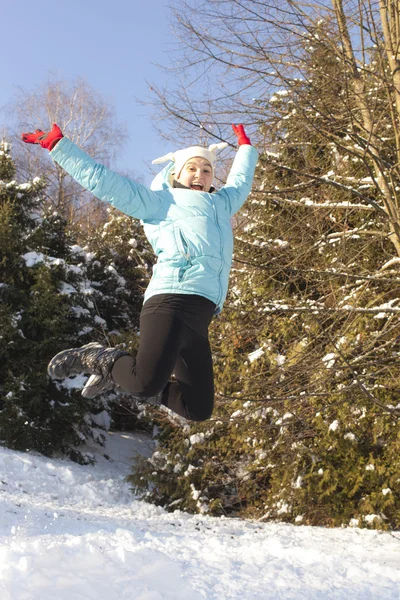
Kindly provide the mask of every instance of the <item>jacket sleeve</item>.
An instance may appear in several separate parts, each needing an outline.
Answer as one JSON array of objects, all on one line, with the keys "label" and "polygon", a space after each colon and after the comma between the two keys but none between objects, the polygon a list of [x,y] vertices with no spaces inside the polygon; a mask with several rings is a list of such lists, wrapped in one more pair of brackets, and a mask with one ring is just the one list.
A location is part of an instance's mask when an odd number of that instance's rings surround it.
[{"label": "jacket sleeve", "polygon": [[250,193],[252,186],[256,164],[258,159],[258,152],[256,148],[250,145],[242,145],[238,149],[225,185],[216,193],[224,197],[227,204],[228,211],[232,217],[242,206]]},{"label": "jacket sleeve", "polygon": [[148,188],[112,171],[98,163],[67,138],[63,137],[56,145],[49,155],[81,185],[99,199],[108,202],[117,209],[130,216],[143,220],[149,219],[160,209],[161,199],[158,194]]}]

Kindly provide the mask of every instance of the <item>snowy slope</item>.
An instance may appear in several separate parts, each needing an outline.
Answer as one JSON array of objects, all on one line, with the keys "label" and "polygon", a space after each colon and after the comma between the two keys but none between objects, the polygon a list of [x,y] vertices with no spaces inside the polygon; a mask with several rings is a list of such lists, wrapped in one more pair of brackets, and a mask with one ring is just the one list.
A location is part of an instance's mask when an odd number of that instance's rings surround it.
[{"label": "snowy slope", "polygon": [[64,460],[50,460],[40,456],[0,449],[0,600],[259,600],[398,600],[400,596],[400,533],[380,533],[358,529],[332,530],[186,515],[178,512],[172,514],[134,499],[123,479],[130,469],[130,456],[135,448],[144,454],[150,450],[149,442],[144,436],[112,435],[106,450],[113,460],[107,460],[100,456],[96,466],[81,466]]}]

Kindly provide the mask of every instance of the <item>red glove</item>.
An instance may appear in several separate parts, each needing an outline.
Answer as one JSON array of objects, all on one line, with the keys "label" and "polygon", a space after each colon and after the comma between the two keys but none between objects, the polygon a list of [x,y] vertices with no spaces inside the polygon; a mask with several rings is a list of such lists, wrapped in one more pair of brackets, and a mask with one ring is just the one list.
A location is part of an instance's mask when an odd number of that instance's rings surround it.
[{"label": "red glove", "polygon": [[251,145],[250,139],[249,139],[244,130],[244,126],[241,124],[238,125],[232,124],[232,128],[234,132],[238,139],[238,144],[239,146],[244,145]]},{"label": "red glove", "polygon": [[36,129],[34,133],[30,132],[22,133],[21,138],[26,143],[40,144],[42,148],[47,148],[50,152],[55,146],[59,140],[63,138],[63,134],[57,124],[53,124],[53,126],[50,132],[44,132],[40,129]]}]

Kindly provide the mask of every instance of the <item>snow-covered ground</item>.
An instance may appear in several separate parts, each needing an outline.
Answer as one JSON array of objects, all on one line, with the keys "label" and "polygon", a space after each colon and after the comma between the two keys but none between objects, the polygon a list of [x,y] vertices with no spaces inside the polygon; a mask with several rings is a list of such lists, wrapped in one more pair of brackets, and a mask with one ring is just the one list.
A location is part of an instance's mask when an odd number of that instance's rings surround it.
[{"label": "snow-covered ground", "polygon": [[65,460],[53,460],[27,453],[20,453],[0,448],[0,600],[257,600],[400,600],[400,533],[384,533],[355,529],[326,529],[194,516],[176,512],[172,514],[134,499],[124,479],[130,468],[130,461],[134,450],[144,453],[150,452],[150,442],[145,436],[126,434],[110,435],[106,450],[110,461],[99,455],[96,466],[80,466]]}]

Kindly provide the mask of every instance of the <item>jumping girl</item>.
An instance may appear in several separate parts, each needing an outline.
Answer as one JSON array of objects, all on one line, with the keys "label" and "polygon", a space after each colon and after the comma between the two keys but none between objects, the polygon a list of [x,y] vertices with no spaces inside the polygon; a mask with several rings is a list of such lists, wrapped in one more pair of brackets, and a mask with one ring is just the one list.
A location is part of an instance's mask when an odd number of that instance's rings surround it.
[{"label": "jumping girl", "polygon": [[116,386],[140,399],[162,404],[186,419],[202,421],[211,417],[214,401],[213,365],[207,330],[213,316],[221,311],[227,293],[233,250],[231,218],[241,207],[250,193],[258,154],[245,132],[243,125],[232,125],[239,147],[225,185],[217,191],[212,187],[217,156],[215,152],[228,144],[215,144],[208,147],[195,146],[176,151],[154,161],[158,163],[169,161],[168,165],[157,175],[149,188],[111,171],[91,158],[64,135],[55,123],[49,132],[22,133],[23,142],[38,144],[50,151],[50,156],[81,185],[99,199],[107,202],[127,215],[141,220],[147,237],[157,257],[151,280],[145,294],[140,319],[140,345],[136,357],[116,348],[105,347],[95,342],[60,352],[49,362],[48,371],[50,378],[61,379],[80,372],[92,374],[82,392],[82,396],[91,398]]}]

